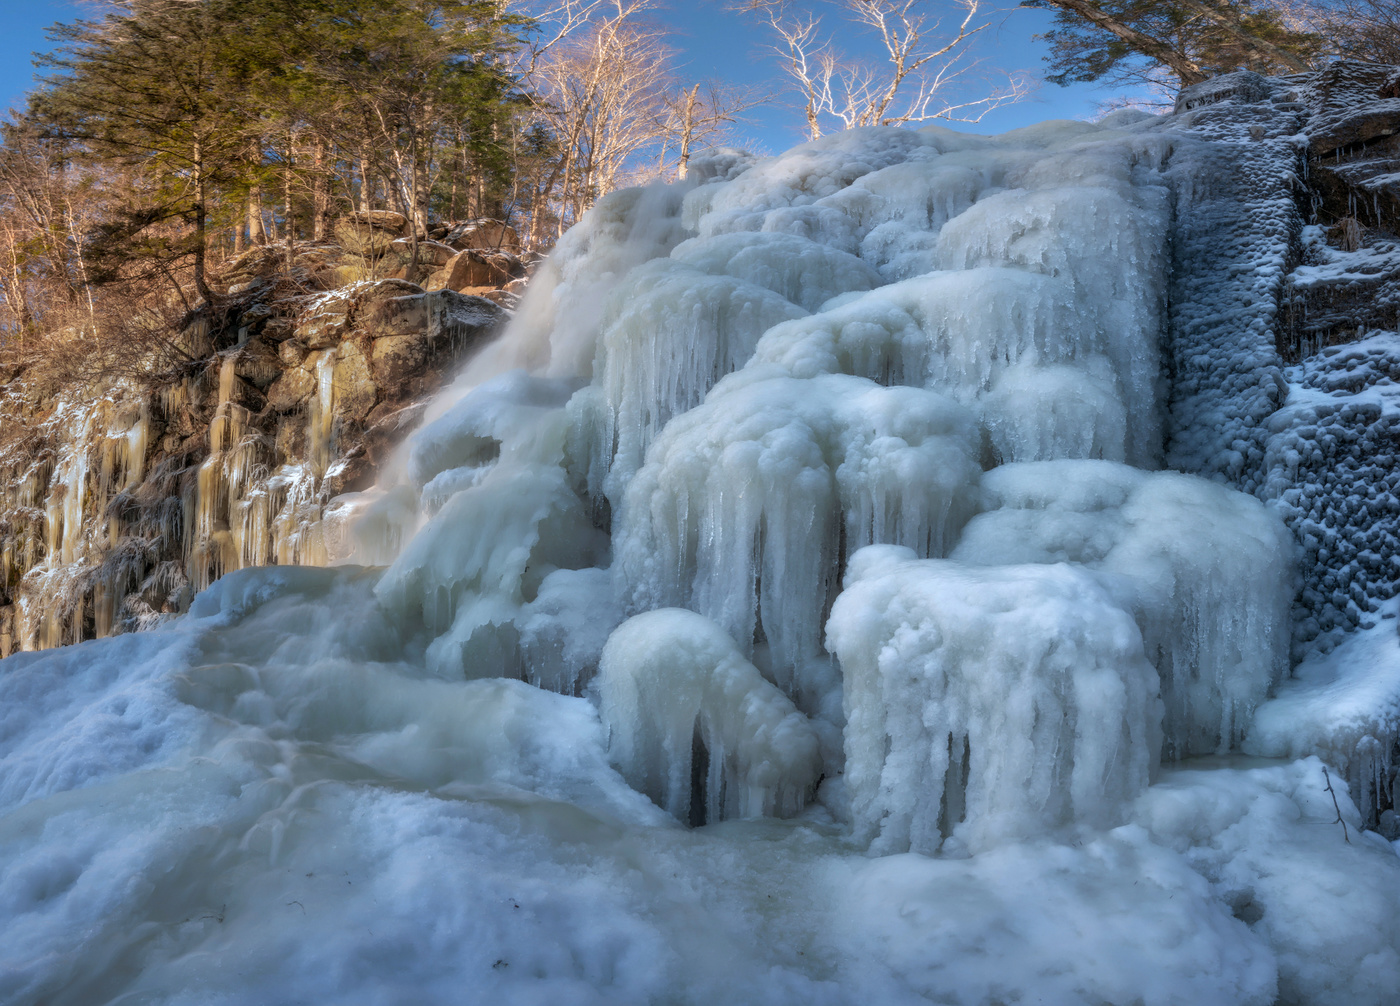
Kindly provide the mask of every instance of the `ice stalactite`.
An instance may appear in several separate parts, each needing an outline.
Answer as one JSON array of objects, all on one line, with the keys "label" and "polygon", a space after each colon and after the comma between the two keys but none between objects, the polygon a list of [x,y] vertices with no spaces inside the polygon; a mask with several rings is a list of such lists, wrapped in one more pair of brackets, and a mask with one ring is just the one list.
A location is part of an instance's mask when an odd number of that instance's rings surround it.
[{"label": "ice stalactite", "polygon": [[1165,755],[1172,759],[1238,748],[1254,710],[1288,671],[1288,614],[1295,587],[1296,545],[1278,517],[1253,498],[1195,477],[1169,472],[1150,473],[1106,462],[1061,461],[1002,466],[983,476],[988,510],[970,521],[951,558],[990,566],[1012,563],[1074,563],[1104,574],[1104,584],[1139,621],[1148,656],[1159,672],[1165,708]]},{"label": "ice stalactite", "polygon": [[767,816],[790,817],[801,811],[820,777],[822,763],[817,736],[809,720],[742,655],[734,642],[720,626],[691,610],[662,608],[633,617],[614,630],[603,650],[598,679],[601,715],[610,733],[610,755],[630,784],[679,819],[695,826],[728,818]]},{"label": "ice stalactite", "polygon": [[1033,837],[1070,823],[1101,827],[1117,824],[1156,768],[1161,712],[1156,673],[1143,656],[1142,641],[1133,619],[1091,573],[1067,565],[972,567],[945,560],[916,561],[912,551],[876,545],[855,555],[827,626],[829,642],[840,661],[846,688],[846,783],[857,833],[876,853],[933,852],[950,840],[960,850],[977,852],[993,845]]},{"label": "ice stalactite", "polygon": [[653,445],[647,462],[632,480],[614,531],[615,566],[626,605],[634,612],[660,606],[689,606],[720,623],[806,711],[814,712],[837,691],[837,677],[821,645],[821,624],[848,554],[866,543],[889,541],[907,545],[923,556],[942,554],[976,506],[978,440],[972,418],[952,401],[925,389],[887,388],[844,374],[797,381],[773,369],[751,369],[721,381],[701,406],[671,421]]},{"label": "ice stalactite", "polygon": [[613,295],[614,307],[608,312],[599,341],[594,371],[603,404],[603,427],[593,437],[600,455],[591,460],[590,489],[596,496],[602,493],[610,472],[618,470],[612,481],[624,486],[641,464],[652,439],[671,418],[699,405],[710,388],[722,377],[747,363],[760,336],[775,324],[807,313],[791,302],[753,282],[726,275],[710,276],[670,258],[653,261],[633,271]]}]

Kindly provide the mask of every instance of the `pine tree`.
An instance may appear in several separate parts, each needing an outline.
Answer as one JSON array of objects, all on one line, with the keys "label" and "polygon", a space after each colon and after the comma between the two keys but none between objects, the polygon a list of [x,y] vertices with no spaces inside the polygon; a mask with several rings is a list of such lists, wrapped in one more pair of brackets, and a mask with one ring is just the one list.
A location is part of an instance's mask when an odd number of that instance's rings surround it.
[{"label": "pine tree", "polygon": [[1267,72],[1296,72],[1308,69],[1324,46],[1316,34],[1290,26],[1281,11],[1257,0],[1023,0],[1022,6],[1056,7],[1055,25],[1041,36],[1051,44],[1049,81],[1059,84],[1099,81],[1163,83],[1164,73],[1177,88],[1197,83],[1213,75],[1244,68]]}]

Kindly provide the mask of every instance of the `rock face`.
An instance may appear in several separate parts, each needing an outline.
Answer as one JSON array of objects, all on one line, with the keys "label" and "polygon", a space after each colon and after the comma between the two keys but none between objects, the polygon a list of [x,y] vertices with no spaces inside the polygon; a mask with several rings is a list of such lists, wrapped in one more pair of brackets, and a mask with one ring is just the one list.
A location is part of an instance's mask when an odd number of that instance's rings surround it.
[{"label": "rock face", "polygon": [[259,248],[235,268],[230,287],[238,290],[215,316],[200,313],[187,320],[186,341],[207,344],[207,352],[178,371],[146,383],[129,378],[62,390],[56,400],[42,393],[22,374],[6,374],[0,397],[7,435],[0,445],[0,653],[53,646],[153,624],[185,608],[193,594],[227,571],[254,565],[326,562],[321,520],[332,496],[367,487],[430,394],[440,387],[464,357],[498,331],[507,313],[492,301],[443,289],[430,292],[401,279],[367,280],[309,296],[296,292],[333,273],[337,249],[309,248],[298,255],[290,278],[277,252]]}]

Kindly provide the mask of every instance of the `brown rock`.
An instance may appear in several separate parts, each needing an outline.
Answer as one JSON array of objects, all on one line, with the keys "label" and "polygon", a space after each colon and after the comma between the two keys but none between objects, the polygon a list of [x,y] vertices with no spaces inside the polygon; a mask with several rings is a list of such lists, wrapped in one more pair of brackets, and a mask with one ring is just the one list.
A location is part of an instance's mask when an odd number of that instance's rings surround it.
[{"label": "brown rock", "polygon": [[378,390],[371,376],[370,367],[360,346],[356,342],[348,341],[340,345],[333,373],[335,413],[345,418],[360,421],[366,417],[374,406]]},{"label": "brown rock", "polygon": [[443,268],[443,288],[458,291],[468,288],[499,287],[511,280],[510,262],[506,257],[473,249],[458,252]]},{"label": "brown rock", "polygon": [[425,333],[429,325],[428,306],[422,294],[393,297],[374,301],[366,305],[360,316],[360,327],[372,338],[378,339],[385,336],[419,334]]},{"label": "brown rock", "polygon": [[283,367],[279,352],[260,340],[253,340],[240,349],[235,359],[235,374],[260,389],[265,389],[282,375]]},{"label": "brown rock", "polygon": [[393,211],[381,210],[369,210],[367,211],[353,211],[344,215],[342,219],[369,226],[401,236],[405,232],[407,225],[407,219],[401,214]]},{"label": "brown rock", "polygon": [[[459,250],[446,244],[433,241],[419,241],[418,246],[418,264],[434,269],[444,266]],[[389,251],[406,264],[412,261],[413,249],[412,244],[408,239],[400,238],[392,243]]]},{"label": "brown rock", "polygon": [[315,378],[304,369],[297,368],[288,370],[267,389],[267,403],[278,412],[288,412],[301,406],[311,395],[315,389]]},{"label": "brown rock", "polygon": [[502,221],[488,218],[483,218],[456,225],[448,232],[442,240],[457,250],[475,249],[480,250],[496,250],[518,254],[520,247],[519,236],[515,229]]},{"label": "brown rock", "polygon": [[329,300],[321,304],[306,318],[296,326],[294,333],[297,340],[310,349],[322,349],[338,344],[349,326],[350,303],[341,296]]},{"label": "brown rock", "polygon": [[393,397],[401,396],[414,377],[422,371],[430,356],[430,348],[425,333],[418,334],[392,335],[374,339],[371,351],[371,367],[374,378]]},{"label": "brown rock", "polygon": [[401,214],[388,211],[362,211],[345,214],[335,223],[334,232],[336,243],[345,250],[354,254],[369,257],[379,257],[389,250],[395,240],[404,234],[407,222]]},{"label": "brown rock", "polygon": [[278,356],[284,367],[291,368],[300,367],[307,356],[307,348],[292,338],[280,343],[278,350]]},{"label": "brown rock", "polygon": [[260,334],[265,341],[274,342],[281,342],[292,337],[295,329],[295,324],[292,318],[284,316],[274,316],[265,322]]}]

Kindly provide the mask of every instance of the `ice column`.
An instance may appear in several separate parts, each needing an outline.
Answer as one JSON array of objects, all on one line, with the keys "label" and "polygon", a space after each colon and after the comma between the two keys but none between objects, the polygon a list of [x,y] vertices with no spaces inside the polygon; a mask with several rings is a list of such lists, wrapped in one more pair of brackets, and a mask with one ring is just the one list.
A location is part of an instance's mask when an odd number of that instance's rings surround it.
[{"label": "ice column", "polygon": [[828,624],[828,641],[841,663],[845,685],[847,786],[858,836],[879,853],[934,852],[951,838],[952,847],[976,852],[998,842],[1025,839],[1066,824],[1111,825],[1124,805],[1147,786],[1159,748],[1157,675],[1145,658],[1135,622],[1090,573],[1066,565],[975,568],[944,560],[917,560],[906,549],[877,545],[856,553]]},{"label": "ice column", "polygon": [[1106,462],[1065,461],[1001,466],[982,479],[991,509],[971,520],[951,558],[988,565],[1026,562],[1083,564],[1094,572],[1139,620],[1148,655],[1160,673],[1165,704],[1165,756],[1175,758],[1227,750],[1241,741],[1252,712],[1288,668],[1288,616],[1294,589],[1295,544],[1282,521],[1255,498],[1193,476],[1172,472],[1145,472]]}]

